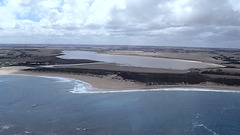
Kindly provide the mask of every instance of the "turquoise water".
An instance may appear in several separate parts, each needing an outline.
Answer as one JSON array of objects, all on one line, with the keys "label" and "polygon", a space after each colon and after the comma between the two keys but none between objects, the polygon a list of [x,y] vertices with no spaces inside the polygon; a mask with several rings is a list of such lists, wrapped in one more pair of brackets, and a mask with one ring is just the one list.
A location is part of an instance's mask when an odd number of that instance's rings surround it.
[{"label": "turquoise water", "polygon": [[181,89],[169,91],[151,91],[104,93],[87,93],[91,87],[87,84],[69,79],[53,78],[13,75],[0,75],[0,135],[19,134],[36,134],[40,135],[44,134],[51,135],[105,135],[155,135],[164,134],[209,135],[236,135],[240,134],[240,93],[236,92],[200,91],[181,91]]}]

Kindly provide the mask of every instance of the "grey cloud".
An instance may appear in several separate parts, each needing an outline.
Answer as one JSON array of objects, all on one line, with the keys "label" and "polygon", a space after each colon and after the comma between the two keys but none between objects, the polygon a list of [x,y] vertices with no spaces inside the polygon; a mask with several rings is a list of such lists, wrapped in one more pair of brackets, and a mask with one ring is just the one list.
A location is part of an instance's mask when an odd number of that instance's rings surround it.
[{"label": "grey cloud", "polygon": [[[78,24],[74,22],[73,23],[59,24],[55,22],[59,19],[53,12],[49,13],[43,12],[41,9],[37,8],[38,2],[24,3],[26,7],[30,7],[37,16],[37,13],[42,12],[38,17],[44,17],[49,16],[52,18],[47,18],[50,23],[43,26],[39,26],[40,30],[48,32],[43,38],[50,42],[62,42],[81,43],[81,42],[93,44],[135,44],[156,45],[193,46],[216,47],[236,47],[240,48],[240,9],[236,10],[230,3],[229,0],[127,0],[125,9],[113,7],[110,13],[110,20],[103,24]],[[46,37],[50,35],[57,39],[62,39],[60,40],[50,40]],[[179,2],[178,5],[174,5],[175,1]],[[13,31],[20,28],[13,28],[12,31]],[[35,40],[40,42],[42,40]],[[36,33],[36,35],[41,33]]]},{"label": "grey cloud", "polygon": [[[114,9],[111,13],[112,19],[105,28],[109,30],[113,34],[119,35],[134,36],[145,36],[150,38],[148,39],[152,39],[151,36],[155,36],[157,45],[161,42],[164,42],[164,45],[171,44],[177,45],[180,42],[184,43],[189,42],[189,46],[201,46],[210,45],[214,47],[224,47],[224,43],[227,43],[237,41],[231,46],[238,47],[240,36],[240,12],[234,11],[228,1],[224,0],[204,0],[190,1],[185,5],[192,8],[192,12],[181,19],[176,18],[172,11],[173,9],[166,7],[167,1],[151,0],[136,4],[130,3],[125,10],[120,10]],[[172,31],[166,34],[161,33],[161,31],[166,31],[166,29],[172,29]],[[159,31],[154,34],[150,34],[154,31]],[[163,7],[159,8],[159,5],[163,5]],[[184,28],[180,30],[179,28]]]}]

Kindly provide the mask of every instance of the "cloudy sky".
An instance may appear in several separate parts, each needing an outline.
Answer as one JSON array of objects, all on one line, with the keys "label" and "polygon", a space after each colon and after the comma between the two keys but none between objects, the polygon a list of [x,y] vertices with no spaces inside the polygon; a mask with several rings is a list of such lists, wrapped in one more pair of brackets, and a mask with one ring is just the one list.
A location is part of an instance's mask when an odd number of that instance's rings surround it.
[{"label": "cloudy sky", "polygon": [[0,43],[25,43],[78,44],[100,44],[133,45],[148,45],[171,46],[181,46],[224,47],[236,47],[240,48],[240,0],[0,0]]}]

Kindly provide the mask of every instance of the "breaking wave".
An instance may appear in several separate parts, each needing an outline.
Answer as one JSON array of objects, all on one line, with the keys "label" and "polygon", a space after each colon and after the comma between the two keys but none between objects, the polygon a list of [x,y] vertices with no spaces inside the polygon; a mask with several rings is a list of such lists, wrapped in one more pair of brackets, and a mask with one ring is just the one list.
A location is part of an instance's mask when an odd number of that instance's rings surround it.
[{"label": "breaking wave", "polygon": [[80,87],[78,86],[79,84],[77,84],[72,91],[69,91],[76,94],[90,93],[89,94],[93,93],[91,94],[98,93],[111,93],[128,92],[140,92],[157,91],[170,91],[175,92],[180,91],[178,92],[183,91],[200,92],[219,92],[224,93],[222,92],[231,93],[240,93],[240,91],[232,90],[221,90],[209,89],[193,88],[167,88],[151,89],[140,89],[124,90],[103,90],[94,88],[82,90],[83,89],[81,85],[80,86]]},{"label": "breaking wave", "polygon": [[90,91],[92,87],[91,86],[90,84],[80,81],[75,81],[75,85],[73,89],[68,92],[70,92],[75,94],[78,93],[78,94],[83,93],[88,93],[88,91]]}]

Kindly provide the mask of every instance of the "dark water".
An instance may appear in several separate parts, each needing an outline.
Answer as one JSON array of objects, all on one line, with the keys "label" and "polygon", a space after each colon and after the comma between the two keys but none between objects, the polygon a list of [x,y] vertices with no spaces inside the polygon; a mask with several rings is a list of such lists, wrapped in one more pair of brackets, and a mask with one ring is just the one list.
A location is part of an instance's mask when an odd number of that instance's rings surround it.
[{"label": "dark water", "polygon": [[74,81],[25,76],[4,75],[0,77],[0,135],[18,134],[61,135],[154,135],[167,134],[172,135],[176,134],[197,135],[240,135],[240,95],[239,93],[182,91],[162,91],[140,92],[113,93],[75,94],[70,92],[76,84]]},{"label": "dark water", "polygon": [[157,68],[170,69],[183,70],[193,68],[204,68],[219,67],[220,65],[202,62],[192,61],[183,60],[175,59],[162,58],[146,57],[140,56],[120,55],[100,54],[95,52],[85,51],[64,51],[62,56],[58,56],[61,58],[68,59],[86,59],[98,61],[101,61],[109,63],[116,63],[125,66],[143,67],[150,68]]}]

